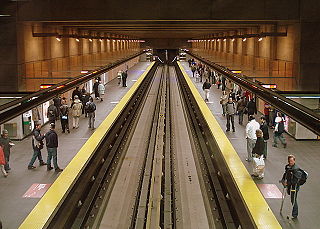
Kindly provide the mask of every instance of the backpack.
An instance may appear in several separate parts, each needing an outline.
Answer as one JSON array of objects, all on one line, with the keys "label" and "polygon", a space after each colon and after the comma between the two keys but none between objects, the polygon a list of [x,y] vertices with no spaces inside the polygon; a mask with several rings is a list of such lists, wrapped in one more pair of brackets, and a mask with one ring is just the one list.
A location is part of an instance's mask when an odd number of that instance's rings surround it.
[{"label": "backpack", "polygon": [[277,132],[279,133],[283,133],[285,128],[284,127],[284,121],[281,121],[280,123],[279,121],[278,128]]},{"label": "backpack", "polygon": [[85,108],[87,112],[87,113],[91,113],[95,111],[96,109],[96,107],[94,103],[90,102],[89,104],[88,102]]},{"label": "backpack", "polygon": [[305,171],[301,169],[298,170],[301,172],[301,178],[299,179],[299,183],[298,183],[300,186],[306,183],[308,177],[308,173]]}]

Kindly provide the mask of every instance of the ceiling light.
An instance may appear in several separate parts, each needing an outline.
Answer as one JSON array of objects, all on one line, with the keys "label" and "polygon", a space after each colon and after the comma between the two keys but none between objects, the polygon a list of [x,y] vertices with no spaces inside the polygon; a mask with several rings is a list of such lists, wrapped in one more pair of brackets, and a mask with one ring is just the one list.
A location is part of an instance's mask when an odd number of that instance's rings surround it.
[{"label": "ceiling light", "polygon": [[60,42],[62,40],[58,37],[56,37],[56,40]]},{"label": "ceiling light", "polygon": [[90,37],[89,41],[92,42],[93,41]]},{"label": "ceiling light", "polygon": [[246,41],[246,38],[243,38],[242,41]]},{"label": "ceiling light", "polygon": [[80,42],[80,40],[78,38],[74,39],[78,42]]},{"label": "ceiling light", "polygon": [[261,36],[258,40],[258,41],[262,41],[263,39]]}]

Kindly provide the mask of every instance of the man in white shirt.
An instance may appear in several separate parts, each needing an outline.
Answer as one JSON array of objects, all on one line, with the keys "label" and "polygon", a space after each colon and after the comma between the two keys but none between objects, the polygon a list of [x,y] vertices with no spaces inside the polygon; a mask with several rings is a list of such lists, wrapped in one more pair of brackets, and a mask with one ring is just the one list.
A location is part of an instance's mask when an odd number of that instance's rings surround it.
[{"label": "man in white shirt", "polygon": [[249,122],[246,126],[246,131],[247,147],[247,151],[248,155],[246,159],[246,161],[250,162],[252,159],[252,151],[255,145],[257,139],[256,134],[256,130],[260,129],[260,125],[255,119],[253,115],[250,115],[249,118]]}]

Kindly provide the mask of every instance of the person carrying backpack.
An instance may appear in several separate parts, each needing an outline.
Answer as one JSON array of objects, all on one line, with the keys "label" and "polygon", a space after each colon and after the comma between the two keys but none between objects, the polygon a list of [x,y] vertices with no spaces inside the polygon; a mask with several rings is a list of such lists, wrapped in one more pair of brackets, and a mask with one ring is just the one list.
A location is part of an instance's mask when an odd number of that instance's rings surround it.
[{"label": "person carrying backpack", "polygon": [[301,169],[299,167],[295,162],[295,156],[291,155],[288,155],[288,163],[285,167],[285,171],[282,178],[280,182],[282,183],[288,194],[291,198],[291,202],[293,207],[292,211],[292,215],[291,219],[296,219],[298,216],[298,206],[297,199],[298,191],[300,190],[300,186],[304,184],[306,181],[307,177],[307,173]]},{"label": "person carrying backpack", "polygon": [[284,130],[285,132],[284,125],[285,119],[283,118],[281,113],[279,111],[275,120],[274,138],[274,140],[273,147],[277,147],[278,143],[277,139],[278,140],[281,142],[285,149],[287,146],[287,144],[284,135],[283,137]]},{"label": "person carrying backpack", "polygon": [[89,118],[88,124],[88,128],[90,128],[94,129],[95,114],[96,106],[93,101],[92,97],[90,97],[89,100],[86,105],[85,108]]}]

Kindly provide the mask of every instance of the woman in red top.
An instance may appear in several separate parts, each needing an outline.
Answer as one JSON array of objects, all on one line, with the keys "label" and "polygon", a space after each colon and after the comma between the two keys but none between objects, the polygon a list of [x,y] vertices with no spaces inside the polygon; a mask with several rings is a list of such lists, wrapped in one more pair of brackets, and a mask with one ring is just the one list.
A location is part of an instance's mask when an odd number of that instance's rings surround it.
[{"label": "woman in red top", "polygon": [[6,163],[4,155],[4,152],[2,147],[0,144],[0,169],[2,172],[5,178],[6,177],[7,177],[8,174],[7,173],[4,167],[4,166]]}]

